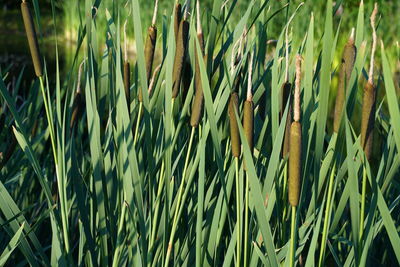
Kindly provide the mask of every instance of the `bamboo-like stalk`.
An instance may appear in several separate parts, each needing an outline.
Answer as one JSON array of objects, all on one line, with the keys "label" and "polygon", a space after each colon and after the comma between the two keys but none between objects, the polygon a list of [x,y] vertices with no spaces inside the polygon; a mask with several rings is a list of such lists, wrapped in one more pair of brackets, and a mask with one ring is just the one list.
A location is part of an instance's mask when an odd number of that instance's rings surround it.
[{"label": "bamboo-like stalk", "polygon": [[29,3],[28,3],[24,1],[21,4],[21,10],[27,37],[33,64],[36,76],[39,77],[43,76],[42,60],[41,57],[39,48],[38,41],[34,24],[30,9]]},{"label": "bamboo-like stalk", "polygon": [[334,119],[333,128],[334,132],[338,133],[340,126],[342,115],[346,94],[346,88],[348,85],[352,71],[353,70],[357,51],[354,42],[354,27],[349,39],[345,46],[343,51],[342,60],[340,66],[338,86],[335,105],[334,115]]}]

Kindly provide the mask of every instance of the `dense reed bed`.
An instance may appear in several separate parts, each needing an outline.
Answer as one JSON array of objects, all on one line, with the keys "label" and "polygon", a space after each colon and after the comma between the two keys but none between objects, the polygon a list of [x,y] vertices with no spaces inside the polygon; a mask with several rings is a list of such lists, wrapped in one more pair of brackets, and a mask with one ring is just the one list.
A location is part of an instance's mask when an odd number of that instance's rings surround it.
[{"label": "dense reed bed", "polygon": [[[76,55],[67,75],[60,75],[58,53],[55,67],[49,64],[40,52],[43,42],[40,31],[56,32],[57,10],[52,0],[54,29],[44,29],[40,22],[40,1],[22,2],[21,10],[36,76],[23,95],[19,94],[22,84],[12,81],[2,68],[0,87],[0,141],[0,265],[65,266],[364,266],[398,266],[400,262],[400,238],[399,185],[400,110],[392,72],[386,54],[378,21],[387,19],[379,13],[378,6],[371,10],[361,2],[349,32],[341,30],[334,16],[338,6],[327,0],[323,32],[315,31],[314,15],[300,3],[297,7],[291,3],[275,10],[268,1],[249,1],[245,10],[237,10],[238,1],[214,0],[212,9],[204,8],[201,1],[174,1],[168,9],[159,10],[158,1],[152,3],[152,20],[150,25],[142,23],[143,4],[139,0],[115,1],[114,9],[101,9],[101,1],[78,2],[86,15],[79,23]],[[309,30],[302,32],[290,30],[299,21],[307,21]],[[268,28],[283,25],[279,36],[270,36]],[[107,30],[98,29],[102,18],[106,18]],[[47,73],[53,67],[56,74],[52,79]],[[340,37],[346,40],[345,46],[338,46]],[[280,24],[271,25],[272,20],[280,19]],[[127,53],[134,45],[135,55]]]}]

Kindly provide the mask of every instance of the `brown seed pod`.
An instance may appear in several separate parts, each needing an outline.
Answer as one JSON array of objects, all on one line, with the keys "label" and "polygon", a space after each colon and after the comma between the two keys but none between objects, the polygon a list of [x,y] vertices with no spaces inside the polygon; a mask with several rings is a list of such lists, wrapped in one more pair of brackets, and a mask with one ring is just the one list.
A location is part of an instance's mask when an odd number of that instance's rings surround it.
[{"label": "brown seed pod", "polygon": [[341,65],[340,66],[338,85],[336,100],[335,105],[334,118],[333,129],[336,134],[339,130],[341,121],[342,113],[346,95],[346,88],[349,82],[352,70],[353,70],[356,56],[356,48],[354,44],[354,40],[351,38],[347,43],[344,48]]},{"label": "brown seed pod", "polygon": [[36,33],[32,16],[30,11],[29,4],[26,2],[22,2],[21,5],[21,9],[25,28],[30,50],[31,55],[34,67],[35,73],[37,77],[41,77],[43,74],[42,64],[41,59],[39,47]]},{"label": "brown seed pod", "polygon": [[[196,44],[195,47],[195,56],[196,54],[195,63],[195,94],[192,109],[191,118],[190,123],[192,127],[197,127],[199,123],[201,117],[203,102],[203,92],[199,63],[199,58],[197,57],[203,56],[203,51],[199,53]],[[202,47],[203,36],[202,34],[198,34],[197,36],[200,44],[200,47]],[[206,57],[204,55],[204,61],[206,61]]]},{"label": "brown seed pod", "polygon": [[80,91],[78,91],[75,95],[73,106],[73,111],[71,117],[70,125],[70,129],[72,130],[77,122],[81,114],[82,108],[82,96]]},{"label": "brown seed pod", "polygon": [[235,157],[239,157],[241,152],[240,139],[238,124],[238,121],[236,120],[235,111],[239,114],[238,111],[238,95],[236,92],[232,92],[234,93],[231,93],[230,100],[228,108],[228,113],[230,121],[230,133],[232,149],[232,155]]},{"label": "brown seed pod", "polygon": [[128,112],[130,112],[130,66],[129,62],[125,62],[124,65],[124,87],[127,104],[128,108]]},{"label": "brown seed pod", "polygon": [[173,69],[173,79],[172,98],[176,98],[179,92],[180,84],[182,76],[183,67],[185,60],[187,45],[189,30],[189,22],[186,20],[182,20],[179,29],[179,31],[175,55]]},{"label": "brown seed pod", "polygon": [[175,40],[177,43],[178,37],[179,29],[181,21],[182,16],[181,9],[181,4],[179,3],[178,2],[175,6],[175,11],[174,24],[174,28]]},{"label": "brown seed pod", "polygon": [[145,46],[145,54],[146,70],[148,82],[150,81],[152,73],[152,68],[156,44],[157,30],[157,26],[153,25],[148,28],[148,32],[146,41]]},{"label": "brown seed pod", "polygon": [[376,102],[376,92],[375,87],[371,83],[367,82],[364,88],[363,102],[362,107],[361,135],[361,144],[367,158],[369,161],[372,153],[373,133],[375,116]]},{"label": "brown seed pod", "polygon": [[290,141],[289,164],[289,173],[288,190],[289,202],[291,206],[297,206],[299,201],[300,190],[301,182],[300,184],[301,172],[301,148],[302,144],[301,133],[301,126],[300,122],[292,122],[290,130]]},{"label": "brown seed pod", "polygon": [[280,117],[282,121],[282,118],[287,105],[288,103],[289,107],[287,115],[285,130],[285,133],[282,148],[282,157],[286,157],[287,156],[289,152],[290,142],[290,131],[292,120],[292,114],[291,116],[292,110],[292,103],[288,102],[290,97],[291,91],[291,85],[289,82],[285,82],[282,87],[282,93]]},{"label": "brown seed pod", "polygon": [[[253,143],[254,133],[254,108],[253,101],[246,100],[244,103],[243,110],[243,125],[244,131],[250,150],[251,153],[253,153],[254,141]],[[246,165],[244,162],[244,170],[247,170]]]}]

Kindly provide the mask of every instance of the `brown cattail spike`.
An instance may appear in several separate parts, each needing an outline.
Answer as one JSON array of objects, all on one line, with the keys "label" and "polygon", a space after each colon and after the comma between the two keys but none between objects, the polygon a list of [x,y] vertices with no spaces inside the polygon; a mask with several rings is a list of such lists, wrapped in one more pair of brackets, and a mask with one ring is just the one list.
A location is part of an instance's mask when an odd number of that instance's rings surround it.
[{"label": "brown cattail spike", "polygon": [[[246,100],[244,103],[243,112],[243,124],[244,132],[246,136],[246,139],[248,143],[250,150],[251,154],[253,152],[254,144],[253,140],[254,136],[254,108],[253,101]],[[247,170],[246,165],[245,163],[244,165],[244,169]]]},{"label": "brown cattail spike", "polygon": [[375,114],[376,105],[375,107],[376,99],[376,91],[374,85],[367,82],[364,88],[363,102],[362,109],[361,135],[361,143],[365,153],[367,159],[369,160],[371,156],[372,152],[373,130],[374,126]]},{"label": "brown cattail spike", "polygon": [[230,133],[232,149],[232,155],[235,157],[239,157],[241,152],[240,141],[238,122],[236,119],[235,110],[237,114],[238,112],[238,95],[236,92],[232,92],[234,93],[231,93],[228,111],[230,122]]},{"label": "brown cattail spike", "polygon": [[151,78],[152,72],[152,67],[154,59],[155,49],[156,46],[157,28],[154,24],[148,28],[148,32],[146,41],[145,46],[145,54],[146,70],[148,83],[149,83]]},{"label": "brown cattail spike", "polygon": [[180,24],[182,16],[181,9],[181,5],[180,3],[176,3],[175,6],[174,27],[175,40],[177,43],[178,37]]},{"label": "brown cattail spike", "polygon": [[173,80],[172,99],[176,98],[179,92],[180,84],[182,76],[183,65],[184,65],[187,46],[188,37],[189,31],[189,22],[186,20],[182,20],[180,25],[175,56],[173,68]]},{"label": "brown cattail spike", "polygon": [[125,62],[124,65],[124,83],[125,95],[128,107],[128,113],[130,110],[130,75],[130,66],[129,62]]},{"label": "brown cattail spike", "polygon": [[197,45],[194,46],[195,52],[195,94],[193,103],[190,123],[192,127],[197,127],[200,121],[202,111],[203,101],[203,92],[202,83],[199,64],[200,57],[203,57],[205,61],[207,57],[204,57],[204,40],[200,22],[200,11],[199,0],[197,0],[197,6],[196,10],[197,14],[197,36],[199,43],[200,47],[200,51],[198,51]]},{"label": "brown cattail spike", "polygon": [[377,39],[375,28],[375,21],[378,10],[377,4],[375,2],[375,7],[370,18],[371,26],[373,33],[373,41],[372,45],[370,65],[369,76],[368,81],[364,87],[363,103],[362,108],[361,134],[361,144],[364,150],[367,160],[371,159],[372,150],[373,132],[375,116],[376,94],[376,89],[373,82],[374,66],[374,54],[376,49],[376,45]]},{"label": "brown cattail spike", "polygon": [[287,156],[289,152],[290,142],[290,129],[292,121],[292,114],[291,116],[292,110],[292,105],[289,101],[290,96],[291,92],[291,85],[289,82],[285,82],[282,87],[282,93],[281,108],[280,115],[281,121],[287,104],[288,106],[289,104],[288,110],[285,129],[285,133],[283,143],[282,153],[282,157],[286,157]]},{"label": "brown cattail spike", "polygon": [[40,52],[36,33],[32,16],[30,11],[29,4],[26,2],[22,2],[21,5],[21,9],[25,28],[30,50],[33,63],[36,76],[40,78],[43,74],[42,64]]},{"label": "brown cattail spike", "polygon": [[354,37],[353,39],[354,32],[353,28],[351,36],[349,40],[346,44],[344,48],[342,59],[340,66],[338,86],[335,105],[334,118],[333,128],[334,132],[338,133],[340,126],[343,109],[344,103],[345,102],[346,88],[348,85],[350,79],[351,73],[353,69],[356,56],[356,48],[354,44]]},{"label": "brown cattail spike", "polygon": [[299,202],[300,189],[301,167],[301,147],[302,143],[301,136],[301,123],[296,121],[292,123],[290,133],[290,143],[289,166],[289,180],[288,184],[289,184],[288,188],[289,202],[291,206],[297,206]]}]

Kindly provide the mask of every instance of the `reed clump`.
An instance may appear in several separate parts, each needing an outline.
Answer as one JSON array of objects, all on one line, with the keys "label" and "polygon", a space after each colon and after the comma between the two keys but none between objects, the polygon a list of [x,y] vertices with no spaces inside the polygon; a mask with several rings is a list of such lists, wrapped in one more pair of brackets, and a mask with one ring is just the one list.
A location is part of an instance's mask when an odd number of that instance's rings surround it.
[{"label": "reed clump", "polygon": [[28,3],[24,1],[21,3],[21,7],[22,15],[23,19],[29,46],[32,59],[36,76],[39,77],[43,76],[43,73],[42,62],[36,32],[32,16],[30,11],[30,7]]}]

